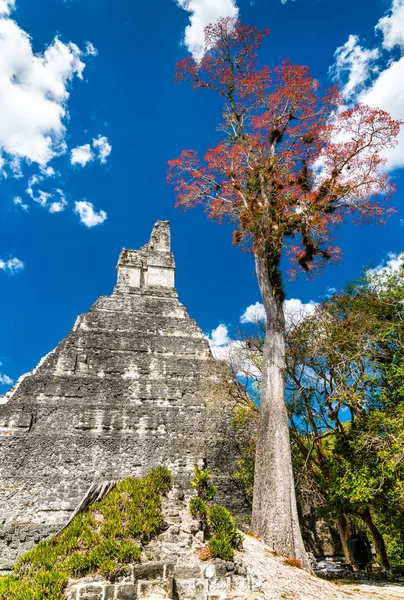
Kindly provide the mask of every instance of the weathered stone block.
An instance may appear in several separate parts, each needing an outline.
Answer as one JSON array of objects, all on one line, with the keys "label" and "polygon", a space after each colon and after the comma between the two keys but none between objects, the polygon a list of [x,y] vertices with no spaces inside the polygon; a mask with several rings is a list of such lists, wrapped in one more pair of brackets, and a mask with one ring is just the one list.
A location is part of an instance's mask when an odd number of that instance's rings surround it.
[{"label": "weathered stone block", "polygon": [[149,562],[138,565],[134,565],[133,570],[133,576],[135,580],[154,580],[159,579],[164,577],[164,563],[157,563]]},{"label": "weathered stone block", "polygon": [[230,578],[221,576],[213,579],[209,582],[209,593],[219,595],[228,592],[230,587]]},{"label": "weathered stone block", "polygon": [[137,591],[137,586],[132,584],[123,584],[125,585],[121,585],[117,586],[116,596],[116,600],[135,600],[138,598]]},{"label": "weathered stone block", "polygon": [[174,568],[174,579],[197,579],[201,577],[201,569],[199,566],[177,565]]},{"label": "weathered stone block", "polygon": [[230,591],[233,592],[239,592],[243,593],[251,591],[247,578],[242,576],[234,575],[232,573],[231,577],[228,578],[230,583]]},{"label": "weathered stone block", "polygon": [[109,585],[104,588],[104,599],[102,600],[113,600],[115,597],[115,592],[116,586],[112,585]]},{"label": "weathered stone block", "polygon": [[79,591],[79,596],[78,596],[80,600],[103,600],[103,588],[100,586],[91,585],[87,585],[80,588]]},{"label": "weathered stone block", "polygon": [[179,600],[206,600],[206,585],[204,580],[190,579],[174,579],[174,597]]},{"label": "weathered stone block", "polygon": [[138,581],[138,599],[149,599],[153,600],[168,599],[173,599],[173,582],[172,578],[164,580],[150,581]]}]

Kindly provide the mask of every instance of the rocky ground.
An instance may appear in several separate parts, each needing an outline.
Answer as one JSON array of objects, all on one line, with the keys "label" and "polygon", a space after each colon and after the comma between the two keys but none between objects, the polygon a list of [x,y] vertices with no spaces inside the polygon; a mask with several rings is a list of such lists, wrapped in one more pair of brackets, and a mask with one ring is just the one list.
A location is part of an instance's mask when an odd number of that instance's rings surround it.
[{"label": "rocky ground", "polygon": [[242,560],[249,572],[253,573],[260,578],[261,582],[260,586],[266,600],[276,600],[280,599],[295,600],[335,600],[379,599],[393,600],[404,599],[404,586],[390,584],[386,582],[380,583],[373,582],[370,584],[357,582],[348,584],[328,582],[320,578],[309,574],[297,568],[285,565],[282,558],[273,555],[270,549],[260,541],[246,535],[242,551],[237,558]]},{"label": "rocky ground", "polygon": [[169,598],[180,600],[370,600],[395,600],[404,599],[404,587],[382,583],[334,583],[324,580],[290,564],[282,557],[278,556],[260,540],[246,534],[242,551],[237,553],[234,561],[202,560],[207,553],[197,524],[190,516],[188,508],[189,499],[177,490],[170,493],[164,504],[163,510],[167,524],[167,530],[145,548],[149,559],[146,563],[130,566],[127,576],[114,584],[98,578],[71,581],[66,595],[69,600],[149,599],[154,600]]}]

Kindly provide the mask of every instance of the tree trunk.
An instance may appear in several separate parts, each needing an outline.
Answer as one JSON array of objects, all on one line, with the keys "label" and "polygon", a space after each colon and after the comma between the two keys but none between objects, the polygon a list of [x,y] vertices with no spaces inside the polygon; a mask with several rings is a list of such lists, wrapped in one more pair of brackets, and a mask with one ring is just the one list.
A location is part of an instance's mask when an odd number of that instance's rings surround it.
[{"label": "tree trunk", "polygon": [[364,512],[358,513],[359,515],[369,528],[375,543],[376,550],[377,556],[381,567],[386,570],[390,570],[390,564],[385,545],[384,539],[382,535],[373,521],[369,508],[367,508]]},{"label": "tree trunk", "polygon": [[252,530],[279,554],[299,559],[304,567],[311,570],[307,555],[304,548],[298,517],[292,466],[287,410],[285,400],[285,323],[281,295],[271,282],[266,257],[255,256],[258,281],[267,317],[267,331],[264,345],[263,359],[260,414],[259,419],[254,484],[252,523]]},{"label": "tree trunk", "polygon": [[351,533],[348,521],[345,515],[341,515],[336,521],[336,523],[342,547],[346,562],[350,564],[350,558],[348,546],[347,541]]}]

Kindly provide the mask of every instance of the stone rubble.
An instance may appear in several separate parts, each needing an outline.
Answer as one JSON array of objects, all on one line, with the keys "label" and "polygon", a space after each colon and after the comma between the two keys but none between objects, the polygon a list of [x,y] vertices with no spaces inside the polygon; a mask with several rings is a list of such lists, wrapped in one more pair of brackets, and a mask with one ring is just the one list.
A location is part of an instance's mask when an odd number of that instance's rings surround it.
[{"label": "stone rubble", "polygon": [[205,547],[196,521],[191,518],[189,511],[189,495],[175,488],[165,500],[163,506],[167,529],[144,548],[142,564],[129,565],[125,576],[113,584],[99,577],[70,581],[66,594],[67,600],[160,600],[164,599],[183,600],[346,600],[384,599],[397,600],[403,596],[393,594],[388,596],[388,589],[367,585],[362,594],[360,586],[336,585],[316,577],[298,568],[286,565],[282,557],[276,556],[263,542],[245,534],[242,551],[238,552],[234,561],[200,560],[201,549]]}]

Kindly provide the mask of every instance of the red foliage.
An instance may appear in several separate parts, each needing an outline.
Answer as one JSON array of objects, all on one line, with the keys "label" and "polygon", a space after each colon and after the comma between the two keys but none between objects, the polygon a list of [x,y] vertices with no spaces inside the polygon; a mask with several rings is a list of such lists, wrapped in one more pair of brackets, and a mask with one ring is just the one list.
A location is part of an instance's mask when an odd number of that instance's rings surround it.
[{"label": "red foliage", "polygon": [[337,86],[320,93],[318,82],[312,78],[307,67],[293,64],[286,60],[271,72],[268,67],[258,68],[257,53],[267,32],[242,25],[238,19],[226,18],[205,29],[206,53],[199,63],[188,57],[177,65],[177,80],[191,81],[194,87],[212,89],[222,97],[225,105],[223,119],[219,127],[223,134],[223,140],[200,160],[194,150],[184,150],[178,159],[169,161],[168,180],[176,185],[177,206],[187,209],[200,204],[204,205],[210,218],[220,221],[227,217],[235,224],[234,243],[271,256],[276,267],[287,238],[295,238],[288,253],[303,270],[308,271],[325,260],[338,257],[339,251],[332,243],[331,229],[353,213],[360,222],[381,222],[388,212],[380,202],[389,198],[395,189],[384,169],[382,151],[395,145],[401,122],[392,120],[388,113],[362,104],[345,111]]}]

